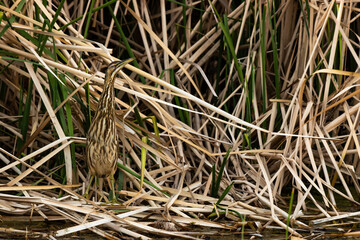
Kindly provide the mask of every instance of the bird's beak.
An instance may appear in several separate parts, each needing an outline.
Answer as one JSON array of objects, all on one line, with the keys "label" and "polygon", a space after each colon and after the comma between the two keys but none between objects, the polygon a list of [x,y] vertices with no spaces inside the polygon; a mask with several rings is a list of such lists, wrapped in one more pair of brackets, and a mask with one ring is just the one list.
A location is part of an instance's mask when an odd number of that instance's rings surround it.
[{"label": "bird's beak", "polygon": [[128,58],[130,59],[125,59],[127,60],[113,62],[112,64],[115,64],[115,70],[114,68],[112,74],[111,72],[112,77],[116,77],[115,76],[120,70],[121,69],[127,64],[133,61],[134,60],[136,59],[133,58]]},{"label": "bird's beak", "polygon": [[122,65],[125,65],[135,60],[135,58],[130,58],[122,61]]},{"label": "bird's beak", "polygon": [[135,60],[134,58],[130,58],[125,60],[120,61],[112,62],[115,63],[115,68],[114,73],[116,70],[116,72],[120,70],[122,68],[127,64],[133,61],[134,60]]}]

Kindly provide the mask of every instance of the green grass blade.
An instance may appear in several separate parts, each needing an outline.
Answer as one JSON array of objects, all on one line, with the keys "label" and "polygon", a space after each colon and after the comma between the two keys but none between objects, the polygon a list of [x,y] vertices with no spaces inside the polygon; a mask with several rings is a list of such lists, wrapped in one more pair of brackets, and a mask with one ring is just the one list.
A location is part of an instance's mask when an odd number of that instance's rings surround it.
[{"label": "green grass blade", "polygon": [[[280,83],[279,66],[278,51],[278,47],[276,25],[276,19],[275,6],[272,7],[274,8],[272,8],[274,12],[272,18],[271,15],[272,15],[270,11],[271,8],[269,6],[269,15],[270,31],[272,44],[273,54],[273,59],[275,79],[275,84],[276,98],[279,99],[280,99],[280,94],[281,90]],[[275,5],[274,1],[273,4],[274,6]]]},{"label": "green grass blade", "polygon": [[211,196],[216,198],[217,196],[217,194],[215,190],[216,182],[216,173],[215,166],[217,165],[213,164],[212,169],[212,177],[211,192]]},{"label": "green grass blade", "polygon": [[181,34],[185,37],[183,38],[184,40],[184,51],[185,51],[187,44],[186,30],[187,24],[187,17],[186,12],[188,7],[186,3],[188,1],[184,0],[183,1],[182,9],[183,21],[183,34]]},{"label": "green grass blade", "polygon": [[218,194],[218,193],[220,186],[221,181],[227,162],[231,149],[231,147],[229,147],[229,150],[228,148],[227,152],[224,157],[222,163],[220,167],[218,176],[216,182],[215,190],[217,194]]},{"label": "green grass blade", "polygon": [[[66,120],[67,120],[68,136],[74,136],[74,128],[73,124],[72,115],[71,106],[69,102],[66,102],[64,106],[65,106]],[[74,180],[75,179],[77,179],[77,172],[76,167],[77,167],[76,163],[75,154],[75,145],[73,142],[70,146],[71,155],[73,168],[75,176]],[[60,90],[61,88],[62,97],[62,101],[64,101],[68,96],[68,90],[66,86],[61,84],[59,84]],[[62,73],[59,78],[65,83],[65,77]]]},{"label": "green grass blade", "polygon": [[[146,163],[147,149],[145,147],[141,147],[141,170],[140,187],[140,191],[143,187],[144,178],[145,172],[145,167]],[[142,142],[146,144],[147,144],[148,140],[149,139],[145,136],[142,137]]]},{"label": "green grass blade", "polygon": [[225,197],[228,193],[234,184],[234,182],[232,182],[224,191],[220,197],[219,198],[217,202],[216,203],[217,205],[221,203],[221,202]]},{"label": "green grass blade", "polygon": [[[17,16],[11,16],[9,20],[4,13],[3,15],[2,13],[2,19],[3,17],[6,21],[7,19],[7,23],[0,33],[0,38],[2,38],[3,34],[7,31],[10,26],[11,28],[11,24],[15,21],[16,17]],[[23,8],[23,7],[26,2],[26,0],[22,0],[17,6],[15,9],[15,11],[19,13]]]},{"label": "green grass blade", "polygon": [[[176,109],[177,113],[178,112],[180,120],[184,123],[187,124],[186,119],[184,115],[184,111],[181,109]],[[170,69],[170,83],[175,86],[176,86],[175,78],[175,74],[173,69]],[[180,98],[179,97],[175,95],[174,97],[175,103],[177,106],[181,106],[182,108],[183,104],[181,102]]]},{"label": "green grass blade", "polygon": [[[108,8],[112,17],[114,20],[116,28],[118,31],[121,37],[121,39],[126,48],[127,52],[128,53],[130,57],[134,59],[133,63],[135,67],[140,68],[139,64],[138,63],[130,45],[125,34],[124,33],[120,24],[117,18],[114,14],[113,10],[109,4],[108,7]],[[140,75],[140,79],[143,84],[146,84],[146,81],[144,77]]]},{"label": "green grass blade", "polygon": [[[303,1],[301,0],[299,0],[300,7],[302,14],[304,17],[304,21],[306,29],[306,33],[307,31],[308,36],[310,36],[309,28],[308,24],[309,26],[310,20],[310,8],[308,0],[305,0],[306,9],[307,13],[305,16],[305,13],[303,7]],[[308,17],[305,17],[306,15]]]},{"label": "green grass blade", "polygon": [[92,0],[90,5],[89,14],[87,14],[87,18],[84,31],[83,35],[85,39],[87,36],[87,35],[90,25],[91,18],[92,14],[94,11],[93,12],[94,5],[96,1],[97,0]]},{"label": "green grass blade", "polygon": [[[138,173],[137,173],[130,169],[124,165],[120,163],[117,163],[117,166],[121,169],[135,177],[139,179],[140,181],[141,177]],[[156,186],[146,179],[144,177],[144,182],[152,187],[157,190],[163,193],[167,196],[171,196],[168,193],[162,190]]]},{"label": "green grass blade", "polygon": [[159,129],[157,125],[157,121],[155,116],[150,116],[150,117],[152,120],[153,125],[154,133],[156,137],[160,138],[159,131]]},{"label": "green grass blade", "polygon": [[[101,10],[103,8],[107,7],[112,4],[116,2],[117,1],[119,0],[110,0],[112,1],[108,1],[105,3],[96,8],[95,8],[87,13],[86,15],[85,13],[85,16],[89,16],[90,15],[94,12]],[[69,25],[71,25],[76,22],[82,19],[83,17],[84,19],[84,15],[82,15],[72,20],[66,24],[61,27],[60,30],[66,29]]]},{"label": "green grass blade", "polygon": [[[140,114],[138,107],[135,107],[134,110],[134,114],[137,121],[137,122],[141,128],[146,129],[144,121]],[[147,136],[147,133],[144,131],[142,131],[142,134],[146,136]],[[134,105],[135,104],[133,100],[131,100],[132,105]]]},{"label": "green grass blade", "polygon": [[234,63],[236,69],[240,80],[241,80],[241,83],[244,84],[244,78],[242,70],[236,55],[232,39],[232,37],[231,37],[226,15],[224,15],[224,21],[219,21],[219,25],[221,28],[224,34],[226,41],[228,47],[232,56]]},{"label": "green grass blade", "polygon": [[213,175],[212,179],[213,181],[212,196],[217,198],[219,190],[221,181],[225,168],[227,162],[231,149],[231,147],[230,147],[225,155],[220,167],[219,172],[219,173],[216,179],[215,178],[215,163],[213,166],[213,170],[212,170]]},{"label": "green grass blade", "polygon": [[291,196],[290,201],[288,215],[286,227],[286,232],[285,234],[286,240],[288,239],[288,228],[290,224],[290,217],[292,212],[292,208],[294,196],[294,190],[296,189],[292,188]]},{"label": "green grass blade", "polygon": [[265,35],[266,16],[266,6],[264,6],[262,18],[261,37],[260,41],[261,49],[261,55],[262,75],[263,80],[262,87],[262,91],[263,109],[262,108],[264,114],[266,111],[267,102],[266,85],[266,63],[265,65],[266,59],[266,46],[265,39],[266,33]]},{"label": "green grass blade", "polygon": [[[18,148],[19,150],[26,141],[29,122],[30,110],[32,97],[33,87],[33,83],[31,80],[29,83],[24,110],[25,111],[21,112],[21,106],[19,106],[19,111],[20,109],[19,115],[22,115],[22,117],[19,124],[19,128],[21,133],[23,137],[22,141],[19,140],[18,143]],[[20,101],[20,105],[22,105],[21,103]]]}]

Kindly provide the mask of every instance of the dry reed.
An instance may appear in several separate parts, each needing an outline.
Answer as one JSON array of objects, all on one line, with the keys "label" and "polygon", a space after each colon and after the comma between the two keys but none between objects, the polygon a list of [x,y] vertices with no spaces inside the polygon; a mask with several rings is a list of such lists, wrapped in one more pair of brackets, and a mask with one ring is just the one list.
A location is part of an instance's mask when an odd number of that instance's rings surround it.
[{"label": "dry reed", "polygon": [[[8,220],[54,221],[69,220],[73,225],[50,233],[30,232],[18,229],[0,229],[1,232],[53,239],[87,229],[105,238],[118,239],[123,235],[145,239],[155,235],[197,238],[222,232],[243,230],[249,235],[280,227],[298,237],[318,229],[322,235],[322,226],[338,229],[338,220],[356,224],[359,211],[340,212],[337,206],[339,199],[358,205],[360,168],[359,157],[359,72],[357,24],[359,5],[354,1],[234,1],[117,1],[4,1],[0,5],[0,160],[0,210]],[[133,57],[138,60],[126,68],[116,81],[117,124],[120,141],[116,183],[121,204],[106,204],[109,195],[92,186],[90,199],[82,197],[89,181],[84,152],[84,142],[91,118],[101,92],[105,68],[111,61]],[[295,191],[294,199],[289,200],[291,188]]]}]

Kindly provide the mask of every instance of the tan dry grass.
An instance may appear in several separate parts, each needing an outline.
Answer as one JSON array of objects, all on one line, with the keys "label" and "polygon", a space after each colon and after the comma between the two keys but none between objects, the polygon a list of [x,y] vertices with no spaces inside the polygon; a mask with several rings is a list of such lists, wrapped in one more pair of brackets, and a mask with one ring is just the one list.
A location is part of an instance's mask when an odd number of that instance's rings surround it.
[{"label": "tan dry grass", "polygon": [[[357,199],[360,192],[358,181],[360,171],[358,131],[359,115],[357,82],[360,76],[348,63],[360,64],[351,23],[357,19],[357,3],[340,1],[310,2],[308,12],[305,1],[283,1],[276,7],[279,71],[281,94],[278,100],[275,95],[273,51],[268,10],[264,16],[262,10],[275,7],[265,2],[247,0],[235,7],[227,6],[225,1],[212,1],[213,5],[205,3],[201,22],[198,16],[201,2],[191,2],[185,9],[173,2],[160,1],[158,8],[144,1],[118,1],[111,5],[120,20],[132,50],[139,63],[139,68],[129,64],[116,82],[118,115],[118,129],[121,141],[119,164],[130,170],[122,169],[124,188],[119,192],[122,200],[131,206],[101,206],[99,201],[108,197],[93,188],[91,201],[82,197],[89,178],[85,165],[83,142],[86,133],[89,108],[94,111],[102,88],[103,70],[109,62],[128,55],[114,20],[106,16],[107,7],[92,14],[88,39],[84,37],[91,1],[66,1],[52,29],[48,29],[44,19],[51,23],[55,15],[58,1],[46,6],[39,0],[4,2],[0,8],[6,19],[16,16],[11,25],[0,38],[1,59],[0,86],[4,94],[0,100],[0,117],[1,137],[0,158],[4,163],[0,169],[2,176],[0,190],[9,192],[0,194],[0,211],[12,215],[20,214],[48,219],[56,215],[75,223],[73,227],[59,230],[48,237],[53,238],[88,229],[101,236],[116,239],[122,234],[137,238],[146,239],[153,235],[174,236],[188,238],[210,234],[215,232],[193,230],[192,226],[234,230],[241,225],[252,226],[252,220],[258,229],[280,226],[285,229],[288,216],[288,190],[292,185],[297,192],[289,230],[294,236],[300,236],[298,229],[309,229],[307,210],[311,201],[320,215],[313,222],[316,226],[334,220],[351,219],[359,213],[338,213],[335,194],[358,205]],[[233,60],[224,49],[223,34],[216,11],[228,16],[229,31],[233,33],[234,49],[238,55],[247,87],[253,85],[253,91],[245,91]],[[220,205],[216,207],[217,198],[210,197],[212,182],[212,165],[218,170],[228,147],[233,147],[220,186],[220,194],[230,183],[235,183]],[[23,139],[20,127],[19,104],[25,104],[30,82],[34,83],[25,147],[20,150],[18,142]],[[129,171],[141,173],[141,149],[148,151],[144,175],[147,180],[141,189],[140,180]],[[179,233],[148,224],[160,220],[171,222],[179,228]],[[34,39],[41,40],[44,36],[48,37],[45,47],[46,51],[39,54],[39,47]],[[179,111],[188,112],[189,125],[180,121]],[[54,94],[64,88],[68,95],[55,101]],[[60,31],[60,27],[81,15],[86,16]],[[251,98],[250,122],[244,121],[249,117],[246,101]],[[177,72],[174,76],[175,86],[171,83],[170,67]],[[222,216],[233,221],[233,225],[222,224]],[[2,18],[0,32],[7,27],[8,21]],[[149,115],[156,117],[157,132]],[[112,212],[114,208],[128,211],[119,214]],[[204,220],[213,212],[215,221]],[[44,15],[37,18],[34,6]],[[179,107],[174,98],[179,97],[183,104]],[[74,134],[65,134],[72,125]],[[55,49],[58,58],[54,59],[51,54]],[[141,140],[146,133],[148,145]],[[20,159],[16,155],[18,151],[25,154]],[[88,96],[86,89],[86,82],[90,82]],[[138,120],[139,116],[144,120],[143,127]],[[83,185],[63,185],[59,182]],[[187,24],[182,26],[184,16]],[[238,214],[247,218],[245,222]],[[94,7],[101,5],[97,0]],[[262,52],[266,54],[263,63]]]}]

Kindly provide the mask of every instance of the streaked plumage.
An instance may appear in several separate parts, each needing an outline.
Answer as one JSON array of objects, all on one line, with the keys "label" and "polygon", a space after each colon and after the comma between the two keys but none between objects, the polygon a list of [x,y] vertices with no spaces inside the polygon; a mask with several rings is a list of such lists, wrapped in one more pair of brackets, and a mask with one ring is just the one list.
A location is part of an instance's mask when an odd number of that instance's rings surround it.
[{"label": "streaked plumage", "polygon": [[116,75],[122,67],[134,59],[129,59],[124,61],[116,61],[111,63],[108,67],[106,71],[103,91],[100,97],[95,115],[90,126],[87,137],[86,150],[88,167],[91,175],[98,177],[106,177],[112,174],[115,166],[118,155],[118,139],[115,122],[114,90],[114,83]]}]

